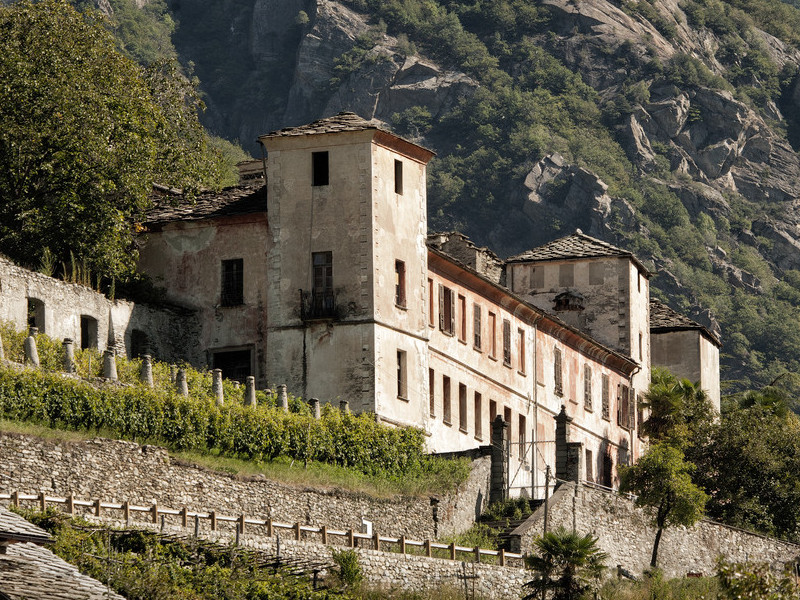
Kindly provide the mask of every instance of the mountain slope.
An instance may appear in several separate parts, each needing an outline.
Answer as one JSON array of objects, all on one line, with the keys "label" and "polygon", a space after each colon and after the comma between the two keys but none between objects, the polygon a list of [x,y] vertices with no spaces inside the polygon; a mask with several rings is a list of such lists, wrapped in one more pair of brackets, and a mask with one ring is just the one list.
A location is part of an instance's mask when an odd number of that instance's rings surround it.
[{"label": "mountain slope", "polygon": [[431,229],[457,228],[502,254],[517,252],[577,227],[637,252],[656,272],[653,291],[674,306],[713,326],[711,315],[722,325],[724,377],[733,389],[765,384],[786,370],[800,373],[800,218],[797,213],[800,128],[798,71],[800,35],[800,10],[776,0],[539,0],[425,0],[225,0],[212,6],[197,0],[172,0],[169,9],[178,26],[172,39],[183,62],[192,62],[207,101],[206,124],[216,133],[241,141],[255,153],[254,137],[274,128],[306,122],[345,108],[381,120],[438,151],[428,180]]}]

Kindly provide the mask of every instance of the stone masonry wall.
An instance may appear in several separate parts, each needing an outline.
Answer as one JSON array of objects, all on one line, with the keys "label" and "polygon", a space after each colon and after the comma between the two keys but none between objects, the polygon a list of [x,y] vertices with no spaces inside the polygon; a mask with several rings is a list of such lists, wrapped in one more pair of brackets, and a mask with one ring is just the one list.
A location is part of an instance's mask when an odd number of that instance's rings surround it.
[{"label": "stone masonry wall", "polygon": [[371,521],[375,530],[382,535],[401,536],[423,540],[467,529],[474,521],[482,498],[488,498],[489,457],[475,459],[470,479],[459,488],[459,494],[444,495],[436,499],[400,496],[384,499],[337,489],[323,490],[285,484],[269,480],[262,476],[240,477],[174,461],[164,448],[140,445],[132,442],[98,439],[79,442],[56,442],[25,435],[0,433],[0,491],[57,495],[73,494],[79,498],[100,498],[104,500],[149,505],[155,502],[164,507],[179,509],[185,506],[191,510],[215,510],[222,514],[237,516],[243,513],[249,517],[333,528],[361,530],[362,518]]},{"label": "stone masonry wall", "polygon": [[[589,533],[599,538],[598,544],[609,556],[607,566],[621,565],[630,571],[639,574],[649,567],[656,531],[647,515],[627,497],[590,487],[563,484],[548,501],[548,528],[552,530],[562,526],[569,530],[575,529],[580,534]],[[659,548],[658,565],[668,577],[684,576],[690,572],[714,573],[716,560],[720,555],[731,561],[742,562],[747,560],[770,563],[774,568],[782,569],[784,564],[800,556],[800,546],[704,520],[689,528],[679,527],[665,529]],[[519,536],[520,545],[513,550],[531,551],[533,538],[542,533],[545,508],[541,507],[528,520],[514,531],[512,535]]]}]

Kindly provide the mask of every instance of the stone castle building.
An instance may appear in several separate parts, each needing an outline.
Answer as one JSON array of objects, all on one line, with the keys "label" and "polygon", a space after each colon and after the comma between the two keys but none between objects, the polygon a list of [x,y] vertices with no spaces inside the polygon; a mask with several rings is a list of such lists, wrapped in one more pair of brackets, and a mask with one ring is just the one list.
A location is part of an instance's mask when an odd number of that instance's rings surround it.
[{"label": "stone castle building", "polygon": [[[186,345],[185,360],[218,369],[231,378],[253,375],[261,387],[285,382],[294,394],[332,402],[347,400],[354,411],[371,411],[389,425],[421,427],[432,452],[461,451],[489,444],[492,424],[499,415],[506,424],[509,454],[508,471],[511,489],[542,496],[547,467],[559,478],[587,480],[611,487],[617,485],[617,465],[633,462],[640,454],[641,397],[649,384],[651,365],[662,365],[703,385],[719,408],[718,338],[698,324],[649,299],[649,271],[630,253],[578,232],[503,261],[456,232],[427,232],[426,166],[433,153],[349,112],[262,136],[266,180],[189,200],[166,192],[146,221],[139,268],[166,289],[167,301],[182,308],[182,326],[170,328],[145,311],[145,325],[136,321],[137,310],[106,309],[106,314],[90,315],[109,341],[135,355],[146,348],[158,358],[173,359],[176,336]],[[75,316],[52,318],[47,328],[65,336],[82,336]],[[25,299],[20,295],[19,310],[0,307],[0,319],[20,311]],[[95,333],[94,343],[102,347],[104,337]],[[151,322],[159,325],[145,333],[141,329]]]}]

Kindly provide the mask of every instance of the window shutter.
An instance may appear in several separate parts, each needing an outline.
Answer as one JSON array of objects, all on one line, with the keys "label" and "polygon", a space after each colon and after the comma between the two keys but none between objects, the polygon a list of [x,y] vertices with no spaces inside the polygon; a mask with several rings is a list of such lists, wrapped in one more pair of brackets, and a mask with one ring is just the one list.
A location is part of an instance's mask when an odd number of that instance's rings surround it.
[{"label": "window shutter", "polygon": [[439,329],[444,331],[445,327],[444,318],[444,286],[440,283],[438,288],[439,294]]},{"label": "window shutter", "polygon": [[456,298],[455,299],[456,294],[452,292],[450,294],[450,323],[449,330],[452,335],[455,331],[456,310],[455,306]]}]

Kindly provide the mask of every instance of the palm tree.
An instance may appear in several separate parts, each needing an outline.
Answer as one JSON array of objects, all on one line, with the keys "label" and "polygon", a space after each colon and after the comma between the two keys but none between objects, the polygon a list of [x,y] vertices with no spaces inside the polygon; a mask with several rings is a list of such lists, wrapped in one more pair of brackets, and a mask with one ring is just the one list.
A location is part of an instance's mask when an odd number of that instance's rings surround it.
[{"label": "palm tree", "polygon": [[562,527],[555,531],[545,533],[534,541],[538,554],[528,558],[528,566],[536,572],[536,577],[523,586],[532,590],[523,600],[577,600],[584,597],[587,592],[599,584],[605,565],[607,555],[597,547],[597,539],[589,535],[581,536]]}]

